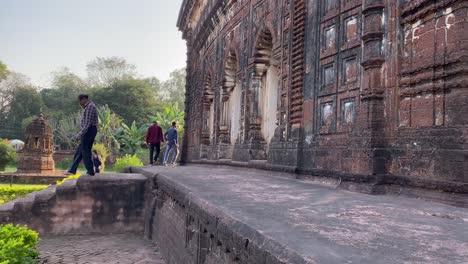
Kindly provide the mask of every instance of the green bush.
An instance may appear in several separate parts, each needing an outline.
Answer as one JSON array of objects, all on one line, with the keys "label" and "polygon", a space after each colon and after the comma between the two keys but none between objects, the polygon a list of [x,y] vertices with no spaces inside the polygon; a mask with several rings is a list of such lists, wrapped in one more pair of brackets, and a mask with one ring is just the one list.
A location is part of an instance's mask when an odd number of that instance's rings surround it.
[{"label": "green bush", "polygon": [[69,158],[65,158],[63,159],[56,164],[56,168],[64,170],[68,169],[72,163],[72,160]]},{"label": "green bush", "polygon": [[16,150],[7,143],[9,142],[5,140],[1,140],[0,143],[0,171],[5,171],[7,165],[14,163],[17,157],[16,152]]},{"label": "green bush", "polygon": [[114,170],[117,172],[121,173],[125,172],[125,168],[130,167],[134,167],[143,166],[143,162],[135,155],[125,155],[124,157],[120,158],[117,159],[115,164],[114,166]]},{"label": "green bush", "polygon": [[33,192],[42,190],[46,188],[48,186],[39,186],[28,185],[24,186],[0,186],[0,204],[8,202],[25,196]]},{"label": "green bush", "polygon": [[38,233],[23,226],[9,224],[7,225],[0,225],[0,264],[29,264],[36,263],[35,260],[39,255],[36,246],[39,241]]},{"label": "green bush", "polygon": [[[149,156],[149,149],[147,148],[140,148],[136,153],[137,157],[145,164],[149,164],[150,163]],[[155,155],[156,153],[156,149],[154,154]],[[159,158],[161,158],[161,153],[160,156]]]}]

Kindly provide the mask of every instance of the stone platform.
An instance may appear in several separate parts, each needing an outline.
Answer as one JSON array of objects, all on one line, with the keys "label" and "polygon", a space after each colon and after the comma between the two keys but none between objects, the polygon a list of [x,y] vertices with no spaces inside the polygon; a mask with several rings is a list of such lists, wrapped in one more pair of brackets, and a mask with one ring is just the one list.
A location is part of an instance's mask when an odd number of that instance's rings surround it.
[{"label": "stone platform", "polygon": [[40,259],[39,264],[134,264],[163,264],[165,263],[155,245],[148,241],[144,240],[140,234],[108,234],[106,235],[80,235],[58,236],[44,236],[38,246],[40,253]]},{"label": "stone platform", "polygon": [[169,264],[196,263],[251,263],[261,264],[284,263],[373,263],[446,263],[457,264],[468,263],[468,209],[455,207],[412,198],[393,196],[373,196],[339,190],[315,182],[293,179],[288,174],[228,167],[191,165],[175,168],[163,167],[132,168],[131,172],[142,173],[151,179],[147,187],[145,227],[146,235],[160,245],[162,253]]}]

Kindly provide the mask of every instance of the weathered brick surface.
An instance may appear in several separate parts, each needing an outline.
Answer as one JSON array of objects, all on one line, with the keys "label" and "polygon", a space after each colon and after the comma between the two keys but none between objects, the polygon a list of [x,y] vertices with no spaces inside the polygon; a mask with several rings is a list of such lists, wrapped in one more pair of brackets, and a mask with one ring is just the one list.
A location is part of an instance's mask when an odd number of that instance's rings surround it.
[{"label": "weathered brick surface", "polygon": [[[266,160],[269,168],[279,168],[340,177],[344,174],[355,176],[342,179],[372,178],[378,182],[385,175],[390,183],[394,177],[404,179],[402,188],[414,187],[465,194],[468,175],[468,70],[468,0],[421,1],[345,0],[286,1],[282,0],[205,1],[189,0],[183,2],[178,24],[187,41],[188,53],[187,72],[186,133],[183,156],[184,162],[216,162],[224,165],[227,161],[248,163],[252,160]],[[262,113],[262,98],[269,85],[265,80],[265,69],[274,65],[280,72],[276,111]],[[226,125],[225,108],[233,103],[225,83],[237,82],[242,91],[242,99],[235,104],[242,109],[240,119]],[[276,120],[273,139],[268,143],[260,132],[266,115]],[[237,140],[226,139],[235,122],[241,123]]]},{"label": "weathered brick surface", "polygon": [[140,234],[130,234],[85,235],[49,236],[41,236],[41,240],[38,246],[40,253],[40,257],[39,264],[163,264],[165,263],[161,255],[158,251],[158,247],[152,243],[143,239]]}]

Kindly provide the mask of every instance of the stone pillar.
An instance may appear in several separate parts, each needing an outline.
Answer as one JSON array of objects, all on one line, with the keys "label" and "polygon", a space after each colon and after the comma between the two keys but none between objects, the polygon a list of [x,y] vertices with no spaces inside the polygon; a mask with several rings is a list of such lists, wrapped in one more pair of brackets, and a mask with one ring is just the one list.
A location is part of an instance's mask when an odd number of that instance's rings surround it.
[{"label": "stone pillar", "polygon": [[229,109],[229,94],[226,90],[222,90],[221,101],[221,106],[220,104],[221,109],[221,113],[219,131],[219,139],[221,144],[230,144],[230,130]]},{"label": "stone pillar", "polygon": [[361,116],[366,116],[365,120],[364,134],[368,135],[370,141],[366,144],[369,149],[369,172],[373,174],[383,174],[387,172],[387,160],[384,153],[386,143],[384,131],[384,124],[385,120],[384,113],[385,74],[382,68],[385,62],[384,43],[383,45],[385,33],[384,24],[384,16],[385,4],[383,0],[363,0],[363,5],[362,18],[363,24],[362,47],[362,63],[363,71],[361,89]]},{"label": "stone pillar", "polygon": [[262,89],[262,73],[252,72],[251,78],[250,87],[248,91],[249,107],[250,112],[249,113],[249,143],[263,143],[264,141],[263,137],[261,133],[261,114],[259,110],[259,103],[260,89]]},{"label": "stone pillar", "polygon": [[203,103],[203,123],[201,140],[201,144],[206,145],[210,145],[210,136],[211,138],[210,131],[210,110],[213,100],[212,96],[206,94]]}]

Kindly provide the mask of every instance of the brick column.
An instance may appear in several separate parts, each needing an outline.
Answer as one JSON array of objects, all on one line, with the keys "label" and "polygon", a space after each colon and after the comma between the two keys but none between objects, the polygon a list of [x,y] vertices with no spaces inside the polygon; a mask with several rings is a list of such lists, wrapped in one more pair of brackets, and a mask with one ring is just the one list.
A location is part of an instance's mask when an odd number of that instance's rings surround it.
[{"label": "brick column", "polygon": [[373,174],[383,174],[387,172],[387,161],[384,150],[386,143],[384,132],[384,124],[385,120],[384,113],[384,94],[385,90],[384,81],[385,76],[382,73],[382,68],[385,61],[384,47],[383,43],[384,39],[384,14],[385,4],[383,0],[363,0],[363,5],[362,18],[363,24],[362,47],[362,64],[363,69],[361,89],[361,108],[360,119],[362,127],[361,134],[364,149],[368,149],[369,156],[368,160],[369,168],[369,172]]},{"label": "brick column", "polygon": [[259,96],[260,90],[262,86],[262,74],[256,71],[251,74],[251,79],[250,86],[248,91],[249,107],[250,112],[249,113],[249,133],[248,135],[249,143],[263,143],[264,141],[263,137],[261,133],[261,115],[259,112]]}]

